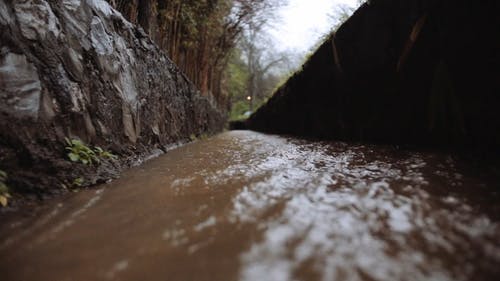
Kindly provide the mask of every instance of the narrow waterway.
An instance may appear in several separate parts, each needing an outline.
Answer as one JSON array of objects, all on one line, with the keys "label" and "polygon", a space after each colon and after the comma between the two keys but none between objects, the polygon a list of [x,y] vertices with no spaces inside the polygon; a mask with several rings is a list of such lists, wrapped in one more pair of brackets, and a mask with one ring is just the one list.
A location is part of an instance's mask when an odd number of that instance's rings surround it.
[{"label": "narrow waterway", "polygon": [[498,181],[463,167],[449,156],[396,150],[388,147],[353,145],[335,142],[315,142],[244,131],[233,131],[181,147],[127,172],[119,179],[96,189],[76,193],[57,200],[35,217],[15,219],[0,225],[0,275],[2,280],[183,280],[428,280],[498,280],[500,273],[500,195],[490,187],[498,188]]}]

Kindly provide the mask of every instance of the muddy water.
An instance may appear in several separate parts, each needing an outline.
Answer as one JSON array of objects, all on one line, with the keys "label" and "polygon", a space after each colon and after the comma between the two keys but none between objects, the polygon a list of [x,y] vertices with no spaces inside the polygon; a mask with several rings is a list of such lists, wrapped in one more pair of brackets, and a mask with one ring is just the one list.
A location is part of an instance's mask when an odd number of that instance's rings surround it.
[{"label": "muddy water", "polygon": [[449,156],[397,151],[391,148],[347,145],[342,143],[312,142],[237,130],[181,147],[128,172],[120,179],[97,189],[73,194],[54,203],[34,218],[19,218],[2,224],[0,230],[0,274],[2,280],[305,280],[497,280],[500,273],[500,195],[489,188],[499,188],[497,181],[463,168]]}]

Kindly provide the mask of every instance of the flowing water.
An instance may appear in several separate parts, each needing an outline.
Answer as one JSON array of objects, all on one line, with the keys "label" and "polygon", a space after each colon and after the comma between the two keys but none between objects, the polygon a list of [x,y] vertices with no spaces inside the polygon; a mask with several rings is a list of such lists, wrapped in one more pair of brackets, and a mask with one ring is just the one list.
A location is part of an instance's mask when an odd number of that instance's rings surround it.
[{"label": "flowing water", "polygon": [[0,229],[0,277],[5,280],[260,280],[500,280],[500,198],[497,179],[486,177],[463,167],[449,156],[405,151],[387,147],[352,145],[335,142],[316,142],[268,135],[247,131],[233,131],[181,147],[127,172],[119,179],[96,189],[79,192],[57,200],[34,217],[23,217],[3,222]]}]

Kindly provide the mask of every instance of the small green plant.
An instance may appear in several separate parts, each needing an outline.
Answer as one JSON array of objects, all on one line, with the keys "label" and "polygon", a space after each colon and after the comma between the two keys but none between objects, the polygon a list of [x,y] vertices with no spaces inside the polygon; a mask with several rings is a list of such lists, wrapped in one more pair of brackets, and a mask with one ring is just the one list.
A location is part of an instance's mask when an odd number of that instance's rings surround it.
[{"label": "small green plant", "polygon": [[61,188],[65,190],[78,191],[78,189],[82,187],[84,185],[85,181],[86,180],[82,177],[78,177],[73,180],[74,181],[68,182],[64,181],[66,182],[60,184]]},{"label": "small green plant", "polygon": [[100,160],[95,152],[89,147],[84,144],[81,140],[75,139],[69,140],[71,139],[66,138],[66,150],[68,150],[68,154],[69,159],[73,162],[79,162],[86,165],[100,162]]},{"label": "small green plant", "polygon": [[81,177],[77,177],[79,178],[74,179],[72,185],[74,187],[81,187],[83,185],[84,181],[85,180]]},{"label": "small green plant", "polygon": [[115,155],[108,151],[103,150],[101,147],[95,147],[94,151],[100,158],[116,160],[119,157]]},{"label": "small green plant", "polygon": [[110,152],[106,151],[99,147],[95,147],[93,149],[83,143],[81,140],[75,139],[69,140],[71,139],[65,138],[67,144],[66,149],[68,151],[67,155],[72,162],[79,162],[85,165],[95,164],[96,163],[100,163],[101,159],[117,159],[118,157]]},{"label": "small green plant", "polygon": [[4,207],[6,207],[8,204],[8,199],[12,197],[10,195],[9,193],[9,189],[6,183],[8,177],[7,173],[1,170],[0,171],[0,205]]},{"label": "small green plant", "polygon": [[197,140],[197,138],[195,134],[191,134],[189,137],[191,141],[193,141]]}]

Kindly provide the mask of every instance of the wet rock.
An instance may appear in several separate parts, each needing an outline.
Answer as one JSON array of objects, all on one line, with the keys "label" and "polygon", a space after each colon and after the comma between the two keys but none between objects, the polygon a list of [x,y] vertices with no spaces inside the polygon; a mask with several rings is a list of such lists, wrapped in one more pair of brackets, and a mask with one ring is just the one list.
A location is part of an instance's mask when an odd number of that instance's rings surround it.
[{"label": "wet rock", "polygon": [[[205,96],[201,96],[192,84],[141,29],[126,21],[121,14],[113,9],[104,0],[20,0],[10,1],[0,0],[0,169],[8,171],[11,185],[19,191],[34,192],[40,194],[57,193],[63,184],[71,183],[77,177],[85,177],[88,182],[103,182],[118,171],[154,151],[180,141],[188,140],[191,135],[211,134],[222,130],[225,123],[225,113]],[[90,146],[96,145],[120,155],[119,160],[102,168],[74,164],[66,159],[64,137],[81,139]]]},{"label": "wet rock", "polygon": [[23,1],[15,1],[14,8],[16,16],[22,35],[27,39],[34,40],[38,38],[44,40],[49,32],[53,34],[57,37],[60,33],[58,20],[55,16],[51,8],[47,2],[42,0],[27,0]]},{"label": "wet rock", "polygon": [[0,106],[0,110],[8,112],[19,117],[29,117],[37,119],[40,100],[41,86],[37,70],[33,64],[27,61],[26,56],[17,54],[10,52],[7,48],[3,48],[0,57],[0,87],[2,90],[0,93],[0,99],[2,102]]},{"label": "wet rock", "polygon": [[77,52],[73,49],[72,48],[68,48],[66,52],[63,55],[63,60],[65,69],[66,69],[71,76],[72,80],[77,81],[81,81],[84,70],[84,68],[82,64],[83,57]]},{"label": "wet rock", "polygon": [[110,55],[113,53],[112,38],[108,35],[102,22],[99,17],[93,17],[91,24],[91,39],[92,45],[97,54],[102,55]]},{"label": "wet rock", "polygon": [[6,25],[12,22],[12,17],[11,17],[9,9],[3,1],[0,1],[0,22],[2,25]]}]

